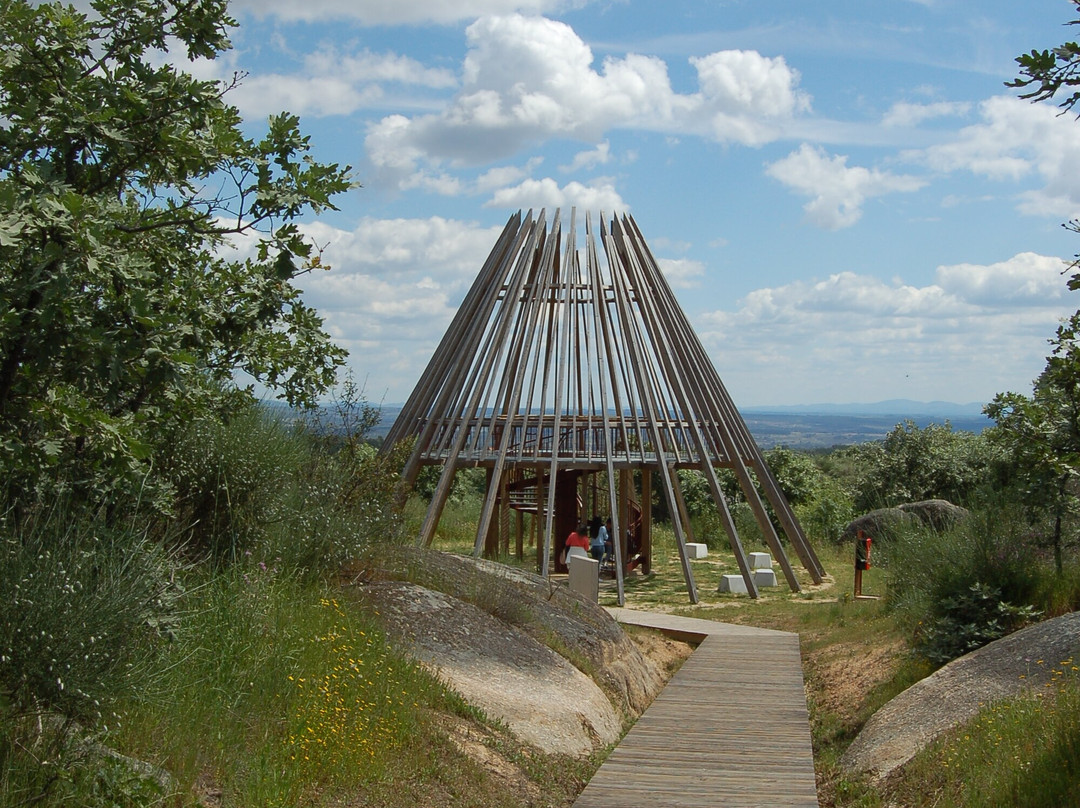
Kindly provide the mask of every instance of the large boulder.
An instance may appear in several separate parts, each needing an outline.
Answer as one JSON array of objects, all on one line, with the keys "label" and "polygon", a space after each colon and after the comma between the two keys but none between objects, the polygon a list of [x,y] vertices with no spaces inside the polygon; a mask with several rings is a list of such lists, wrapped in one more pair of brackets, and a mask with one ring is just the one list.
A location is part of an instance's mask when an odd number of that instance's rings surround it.
[{"label": "large boulder", "polygon": [[1062,669],[1080,661],[1080,612],[1074,612],[1018,631],[951,662],[895,697],[873,715],[843,755],[839,764],[845,771],[869,773],[876,780],[883,779],[947,730],[971,719],[989,702],[1033,690],[1040,691],[1062,678]]},{"label": "large boulder", "polygon": [[365,586],[365,594],[376,607],[391,641],[431,669],[469,703],[502,722],[521,739],[547,753],[586,755],[596,747],[616,743],[622,731],[622,718],[596,683],[562,657],[531,637],[473,605],[442,593],[404,582],[373,582]]},{"label": "large boulder", "polygon": [[[484,560],[414,548],[395,547],[373,559],[361,590],[386,607],[379,609],[387,621],[391,637],[398,636],[417,658],[440,669],[471,702],[515,726],[504,707],[528,714],[533,709],[520,700],[518,706],[501,704],[503,683],[517,680],[513,670],[548,671],[537,678],[556,683],[555,689],[538,699],[531,741],[548,731],[542,726],[552,705],[561,705],[595,745],[610,743],[611,718],[598,713],[592,690],[599,687],[618,733],[624,720],[638,717],[664,685],[660,672],[603,608],[562,586],[526,571]],[[465,684],[478,685],[485,681],[493,687],[482,694],[474,689],[476,701],[464,692]],[[578,677],[563,668],[565,663],[574,666]]]},{"label": "large boulder", "polygon": [[923,525],[940,531],[949,527],[967,517],[969,511],[940,498],[910,503],[905,503],[895,507],[872,510],[850,522],[838,538],[841,543],[853,543],[860,529],[875,539],[883,538],[887,539],[891,532],[906,525]]}]

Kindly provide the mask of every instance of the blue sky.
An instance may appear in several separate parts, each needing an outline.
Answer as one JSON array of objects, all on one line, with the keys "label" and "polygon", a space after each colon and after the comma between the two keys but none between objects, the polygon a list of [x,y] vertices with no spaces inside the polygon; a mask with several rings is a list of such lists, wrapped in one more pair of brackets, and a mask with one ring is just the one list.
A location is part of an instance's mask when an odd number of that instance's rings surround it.
[{"label": "blue sky", "polygon": [[1001,390],[1031,391],[1058,319],[1080,307],[1061,273],[1080,245],[1060,224],[1080,214],[1080,122],[1051,105],[1022,102],[1004,83],[1016,76],[1015,56],[1075,38],[1068,0],[960,0],[659,2],[603,0],[235,0],[234,50],[223,59],[193,68],[207,77],[249,73],[231,97],[257,134],[268,114],[286,109],[299,114],[321,160],[351,164],[362,187],[340,200],[341,211],[304,224],[334,268],[301,283],[338,341],[350,350],[350,366],[373,402],[405,400],[509,215],[518,209],[559,207],[633,214],[738,406],[891,399],[986,401]]}]

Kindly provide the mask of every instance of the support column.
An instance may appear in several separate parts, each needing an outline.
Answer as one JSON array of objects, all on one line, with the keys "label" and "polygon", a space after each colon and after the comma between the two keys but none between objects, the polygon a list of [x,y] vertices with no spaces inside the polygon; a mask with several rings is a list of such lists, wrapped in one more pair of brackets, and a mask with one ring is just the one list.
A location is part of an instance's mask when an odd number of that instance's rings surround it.
[{"label": "support column", "polygon": [[642,555],[645,560],[641,566],[643,573],[647,574],[651,571],[652,551],[652,506],[651,502],[652,484],[652,470],[644,467],[641,472],[641,492],[640,496],[641,516],[640,541]]},{"label": "support column", "polygon": [[620,557],[624,566],[629,561],[627,535],[631,527],[633,519],[631,511],[632,487],[633,481],[632,477],[633,473],[631,469],[619,469],[619,499],[618,506],[620,535],[616,538],[621,549]]},{"label": "support column", "polygon": [[578,513],[578,485],[581,473],[573,471],[559,471],[556,476],[555,487],[555,518],[553,522],[555,535],[553,543],[555,555],[556,571],[566,573],[568,568],[560,562],[566,539],[569,535],[578,525],[580,517]]},{"label": "support column", "polygon": [[542,572],[545,566],[543,562],[543,550],[544,542],[542,533],[546,515],[544,508],[546,497],[542,471],[538,469],[536,485],[536,516],[533,523],[536,552],[537,571]]},{"label": "support column", "polygon": [[499,524],[498,513],[499,505],[498,498],[501,491],[495,491],[494,486],[499,486],[499,481],[495,480],[492,468],[487,468],[486,473],[486,488],[489,497],[493,492],[496,498],[495,505],[495,517],[488,522],[488,528],[484,537],[484,547],[483,556],[490,559],[498,557],[499,541]]}]

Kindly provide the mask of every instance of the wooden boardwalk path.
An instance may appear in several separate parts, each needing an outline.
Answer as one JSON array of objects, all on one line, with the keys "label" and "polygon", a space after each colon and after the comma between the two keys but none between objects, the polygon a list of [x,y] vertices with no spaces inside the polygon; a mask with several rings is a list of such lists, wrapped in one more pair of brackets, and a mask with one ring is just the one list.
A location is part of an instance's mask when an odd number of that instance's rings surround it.
[{"label": "wooden boardwalk path", "polygon": [[631,808],[721,806],[733,808],[818,808],[811,742],[797,634],[615,608],[609,610],[618,622],[650,627],[685,639],[700,640],[700,645],[601,766],[577,800],[573,808]]}]

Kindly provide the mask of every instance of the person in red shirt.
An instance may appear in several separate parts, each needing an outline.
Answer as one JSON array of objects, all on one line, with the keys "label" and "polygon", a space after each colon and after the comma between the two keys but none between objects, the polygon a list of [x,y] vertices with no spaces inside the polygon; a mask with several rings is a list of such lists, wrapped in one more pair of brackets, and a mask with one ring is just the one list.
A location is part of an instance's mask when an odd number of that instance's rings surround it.
[{"label": "person in red shirt", "polygon": [[870,551],[872,539],[861,528],[857,532],[855,552],[855,560],[854,571],[855,575],[854,588],[854,593],[857,598],[862,595],[862,572],[870,568]]},{"label": "person in red shirt", "polygon": [[564,563],[568,563],[571,547],[579,547],[584,549],[586,556],[589,552],[590,542],[587,525],[581,523],[576,530],[570,533],[565,542],[564,559]]}]

